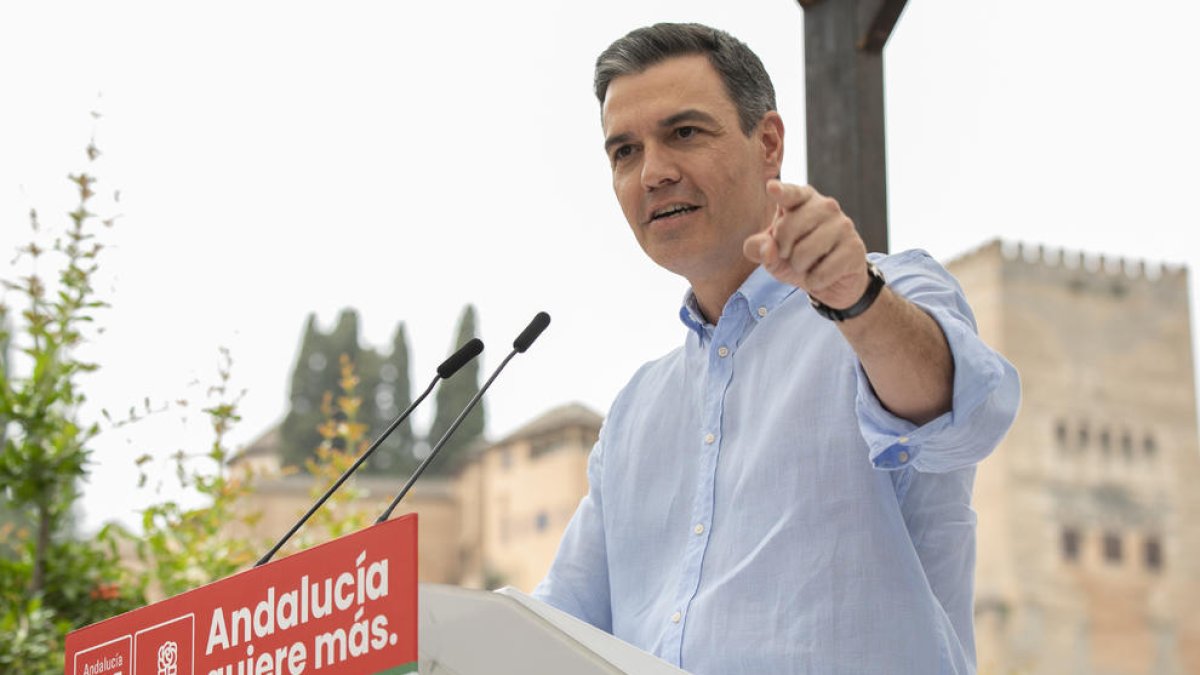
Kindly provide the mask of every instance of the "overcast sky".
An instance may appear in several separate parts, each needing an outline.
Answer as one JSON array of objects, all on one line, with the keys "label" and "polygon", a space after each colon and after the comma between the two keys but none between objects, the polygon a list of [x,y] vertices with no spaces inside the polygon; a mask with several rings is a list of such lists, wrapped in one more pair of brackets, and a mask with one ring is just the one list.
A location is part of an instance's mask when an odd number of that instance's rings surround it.
[{"label": "overcast sky", "polygon": [[[142,401],[203,400],[203,385],[215,380],[218,346],[232,349],[235,387],[246,389],[234,443],[246,443],[282,418],[289,373],[307,313],[329,325],[343,306],[360,310],[364,342],[383,348],[398,321],[408,324],[414,387],[423,386],[451,347],[455,321],[465,302],[477,305],[488,372],[536,310],[548,310],[554,322],[542,339],[498,380],[487,400],[489,436],[500,437],[554,405],[578,400],[602,412],[639,363],[672,349],[684,336],[675,314],[685,284],[643,258],[612,196],[590,81],[595,55],[625,31],[654,21],[701,21],[732,31],[759,53],[774,78],[788,134],[784,179],[805,181],[802,10],[792,0],[612,0],[604,2],[411,2],[3,3],[0,12],[0,252],[28,240],[26,213],[37,207],[45,226],[62,227],[74,201],[65,174],[84,168],[83,150],[92,134],[105,155],[87,170],[100,176],[101,212],[122,215],[106,239],[101,289],[112,305],[98,320],[107,329],[87,354],[104,368],[86,381],[92,417],[100,407],[121,411]],[[885,52],[891,249],[922,247],[944,262],[995,237],[1190,266],[1200,266],[1200,219],[1196,205],[1200,135],[1194,33],[1200,6],[1182,2],[915,0],[909,3]],[[211,438],[202,418],[174,411],[132,428],[107,431],[95,444],[97,465],[85,500],[88,524],[133,513],[153,496],[134,490],[133,457],[143,452],[202,451]]]}]

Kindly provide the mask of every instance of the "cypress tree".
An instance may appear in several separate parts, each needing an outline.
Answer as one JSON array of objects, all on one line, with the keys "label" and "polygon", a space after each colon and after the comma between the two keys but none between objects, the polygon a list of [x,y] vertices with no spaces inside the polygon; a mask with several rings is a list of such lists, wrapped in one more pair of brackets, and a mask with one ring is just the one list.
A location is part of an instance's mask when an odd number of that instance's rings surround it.
[{"label": "cypress tree", "polygon": [[[409,357],[405,326],[402,321],[397,326],[391,342],[391,353],[381,360],[381,364],[377,370],[377,385],[370,390],[371,399],[364,402],[364,408],[371,408],[377,415],[379,422],[372,430],[372,439],[382,432],[392,420],[411,404],[412,398],[408,361]],[[409,474],[415,467],[417,462],[413,453],[414,437],[411,421],[407,420],[395,430],[375,453],[365,468],[373,473],[394,474]]]},{"label": "cypress tree", "polygon": [[[316,428],[324,421],[320,409],[325,392],[332,392],[335,396],[340,393],[338,360],[343,353],[356,363],[356,373],[361,350],[358,342],[359,322],[356,310],[348,308],[341,311],[334,329],[328,334],[322,333],[316,325],[316,317],[311,313],[307,319],[299,354],[293,370],[290,393],[290,408],[281,428],[281,456],[285,465],[302,466],[306,459],[313,456],[322,439]],[[370,426],[374,419],[361,420]]]},{"label": "cypress tree", "polygon": [[[428,442],[431,446],[437,443],[467,403],[480,390],[478,357],[467,364],[448,380],[441,383],[437,392],[435,417],[428,435]],[[484,432],[485,422],[484,401],[481,400],[441,451],[438,459],[429,467],[429,471],[443,475],[452,471],[462,459],[465,451]],[[469,304],[465,307],[460,319],[456,338],[450,349],[451,354],[463,344],[476,336],[475,308]]]},{"label": "cypress tree", "polygon": [[325,387],[322,376],[325,372],[336,371],[336,356],[331,363],[325,342],[325,337],[317,328],[315,314],[310,313],[307,318],[299,351],[292,372],[289,394],[289,410],[281,426],[281,454],[284,465],[302,466],[305,459],[312,456],[321,438],[316,429],[321,420],[320,403]]}]

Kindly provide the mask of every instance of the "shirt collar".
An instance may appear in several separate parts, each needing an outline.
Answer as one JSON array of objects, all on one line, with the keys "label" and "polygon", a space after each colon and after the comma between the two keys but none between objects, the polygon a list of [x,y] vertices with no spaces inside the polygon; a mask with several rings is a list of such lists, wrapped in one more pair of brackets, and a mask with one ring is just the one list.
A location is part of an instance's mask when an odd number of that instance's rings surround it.
[{"label": "shirt collar", "polygon": [[[752,319],[757,323],[774,311],[784,300],[797,290],[794,286],[778,281],[763,267],[759,265],[728,300],[723,311],[723,315],[729,313],[738,298],[744,299]],[[689,288],[684,297],[679,313],[680,318],[684,325],[695,332],[703,340],[711,327],[706,324],[693,291]]]}]

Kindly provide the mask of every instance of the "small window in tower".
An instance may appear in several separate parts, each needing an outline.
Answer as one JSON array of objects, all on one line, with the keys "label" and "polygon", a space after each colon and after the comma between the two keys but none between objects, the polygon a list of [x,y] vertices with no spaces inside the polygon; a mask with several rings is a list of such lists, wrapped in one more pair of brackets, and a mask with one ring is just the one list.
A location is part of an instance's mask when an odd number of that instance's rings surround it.
[{"label": "small window in tower", "polygon": [[1108,429],[1104,429],[1100,434],[1100,443],[1102,452],[1105,457],[1110,456],[1111,448],[1111,436]]},{"label": "small window in tower", "polygon": [[1060,419],[1056,422],[1055,429],[1055,435],[1057,443],[1060,448],[1066,448],[1068,433],[1066,422]]},{"label": "small window in tower", "polygon": [[1131,434],[1127,431],[1122,433],[1121,440],[1121,446],[1122,452],[1128,456],[1132,454],[1133,443]]},{"label": "small window in tower", "polygon": [[1144,455],[1149,459],[1154,457],[1157,451],[1157,445],[1153,435],[1148,434],[1144,437],[1143,446]]},{"label": "small window in tower", "polygon": [[1163,552],[1161,540],[1155,536],[1148,536],[1144,544],[1144,561],[1147,569],[1156,572],[1161,571],[1163,564]]},{"label": "small window in tower", "polygon": [[1122,558],[1122,541],[1120,535],[1114,532],[1107,532],[1103,538],[1103,553],[1105,561],[1114,564],[1120,563]]},{"label": "small window in tower", "polygon": [[1061,543],[1061,552],[1064,560],[1070,562],[1075,562],[1079,559],[1081,544],[1081,535],[1078,529],[1071,527],[1064,527],[1061,532],[1060,545]]},{"label": "small window in tower", "polygon": [[538,532],[543,532],[548,528],[549,522],[549,517],[546,511],[541,511],[536,516],[535,526]]},{"label": "small window in tower", "polygon": [[1089,440],[1089,431],[1085,423],[1082,422],[1078,430],[1078,445],[1081,450],[1087,447]]}]

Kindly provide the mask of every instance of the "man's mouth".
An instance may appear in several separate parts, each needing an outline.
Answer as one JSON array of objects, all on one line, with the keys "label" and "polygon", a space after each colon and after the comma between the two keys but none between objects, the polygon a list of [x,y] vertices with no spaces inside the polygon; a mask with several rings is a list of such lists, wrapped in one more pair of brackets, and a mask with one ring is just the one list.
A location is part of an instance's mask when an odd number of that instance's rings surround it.
[{"label": "man's mouth", "polygon": [[651,213],[650,220],[651,222],[678,216],[686,214],[699,209],[700,207],[688,204],[679,203],[657,209]]}]

